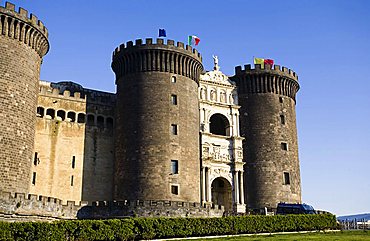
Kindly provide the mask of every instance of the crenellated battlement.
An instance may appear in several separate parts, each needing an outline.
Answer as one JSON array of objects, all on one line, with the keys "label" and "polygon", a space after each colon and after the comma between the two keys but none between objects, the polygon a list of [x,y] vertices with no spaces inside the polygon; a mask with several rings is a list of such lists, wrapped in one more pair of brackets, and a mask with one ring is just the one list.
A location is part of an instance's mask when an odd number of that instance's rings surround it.
[{"label": "crenellated battlement", "polygon": [[218,205],[214,206],[209,204],[205,205],[197,203],[174,201],[144,201],[140,200],[110,201],[103,201],[93,202],[92,205],[88,205],[88,202],[82,201],[80,202],[68,201],[64,205],[60,199],[31,194],[19,193],[13,193],[0,191],[0,220],[6,221],[41,220],[45,221],[49,220],[66,219],[85,219],[108,218],[116,218],[132,216],[136,216],[151,217],[155,216],[200,217],[209,217],[222,216],[224,212],[224,207]]},{"label": "crenellated battlement", "polygon": [[33,194],[19,193],[15,193],[0,191],[0,200],[5,201],[3,202],[14,201],[19,202],[23,201],[40,202],[45,206],[58,205],[69,207],[73,206],[76,207],[81,207],[85,206],[89,203],[85,201],[76,202],[74,201],[69,201],[69,200],[65,202],[67,204],[63,204],[63,200],[53,197],[45,196]]},{"label": "crenellated battlement", "polygon": [[81,101],[86,102],[86,97],[83,92],[83,89],[80,93],[80,91],[72,92],[71,91],[66,89],[62,90],[60,88],[56,87],[52,87],[51,83],[49,82],[44,81],[40,81],[39,90],[39,94],[42,95],[51,97],[60,98],[71,100]]},{"label": "crenellated battlement", "polygon": [[39,88],[39,94],[45,96],[69,100],[73,101],[74,100],[82,102],[88,102],[96,104],[107,105],[114,105],[116,100],[116,95],[112,93],[95,90],[87,89],[76,83],[70,81],[66,81],[55,83],[44,81],[40,81]]},{"label": "crenellated battlement", "polygon": [[188,45],[186,45],[182,42],[177,42],[176,45],[174,40],[167,40],[167,43],[164,42],[164,39],[158,38],[156,39],[156,43],[154,43],[152,38],[147,38],[144,43],[142,39],[136,39],[134,45],[133,41],[128,41],[125,46],[125,44],[122,44],[114,50],[113,54],[113,58],[114,60],[115,56],[120,54],[120,52],[129,50],[132,48],[151,48],[155,47],[158,48],[162,47],[165,49],[178,50],[182,51],[184,50],[186,51],[201,62],[202,61],[202,57],[200,53],[194,48]]},{"label": "crenellated battlement", "polygon": [[163,200],[126,200],[122,201],[113,201],[109,202],[105,201],[93,202],[92,206],[84,207],[80,213],[79,218],[84,219],[118,218],[131,216],[150,217],[164,216],[171,217],[221,217],[224,213],[224,206],[218,205],[206,204],[202,205],[198,202],[187,202]]},{"label": "crenellated battlement", "polygon": [[251,65],[252,64],[246,64],[248,65],[244,65],[244,69],[240,66],[236,66],[235,69],[235,74],[237,75],[243,73],[254,73],[258,74],[263,73],[267,73],[285,76],[293,79],[297,81],[298,81],[298,75],[292,70],[286,67],[282,67],[279,65],[270,66],[272,65],[265,65],[263,69],[260,64],[256,64],[254,70]]},{"label": "crenellated battlement", "polygon": [[294,100],[297,93],[300,87],[298,81],[298,76],[293,70],[277,65],[272,66],[267,64],[263,69],[260,64],[256,64],[254,70],[249,63],[248,65],[244,65],[244,69],[240,66],[235,67],[235,76],[230,78],[237,83],[238,89],[239,94],[243,95],[244,94],[267,93],[271,93],[288,96]]},{"label": "crenellated battlement", "polygon": [[125,206],[130,207],[128,206],[134,207],[138,206],[143,207],[186,207],[184,208],[198,207],[209,208],[214,209],[223,210],[223,206],[219,205],[205,204],[203,206],[198,202],[186,202],[180,201],[160,200],[126,200],[122,201],[98,201],[92,202],[92,206],[95,207],[108,207]]},{"label": "crenellated battlement", "polygon": [[40,220],[48,221],[46,220],[69,219],[76,219],[79,211],[89,203],[81,201],[77,203],[73,201],[68,201],[64,205],[61,200],[56,198],[43,196],[39,195],[22,193],[13,193],[0,191],[0,220],[7,221],[23,221]]},{"label": "crenellated battlement", "polygon": [[25,43],[31,47],[36,50],[40,57],[44,56],[49,50],[48,35],[48,31],[42,21],[38,20],[37,16],[33,14],[28,15],[28,11],[20,7],[17,12],[15,9],[15,5],[6,1],[5,7],[0,6],[0,34],[13,38]]},{"label": "crenellated battlement", "polygon": [[153,39],[149,38],[144,41],[140,39],[138,39],[134,42],[130,41],[117,47],[113,53],[112,68],[116,75],[116,81],[123,76],[134,73],[143,72],[164,72],[178,74],[192,79],[198,82],[200,74],[203,69],[202,62],[202,58],[199,52],[191,47],[181,42],[176,42],[168,39],[166,44],[163,39],[158,38],[154,44]]}]

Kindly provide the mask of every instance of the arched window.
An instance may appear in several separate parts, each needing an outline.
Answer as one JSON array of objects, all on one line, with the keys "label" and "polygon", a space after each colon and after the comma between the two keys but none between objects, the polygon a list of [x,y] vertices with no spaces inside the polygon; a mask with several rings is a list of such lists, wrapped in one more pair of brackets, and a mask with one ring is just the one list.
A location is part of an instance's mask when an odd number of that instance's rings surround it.
[{"label": "arched window", "polygon": [[56,118],[55,117],[55,110],[53,109],[47,109],[46,114],[47,115],[51,116],[52,119]]},{"label": "arched window", "polygon": [[85,114],[83,113],[79,113],[78,116],[77,122],[80,123],[85,123]]},{"label": "arched window", "polygon": [[87,114],[87,124],[90,125],[94,125],[95,123],[95,119],[94,115],[89,114],[88,116]]},{"label": "arched window", "polygon": [[97,119],[97,125],[100,127],[104,127],[104,117],[102,116],[98,116]]},{"label": "arched window", "polygon": [[107,128],[113,128],[113,118],[109,117],[106,119],[106,122]]},{"label": "arched window", "polygon": [[71,122],[75,122],[76,118],[76,113],[74,112],[68,112],[67,117],[68,118],[69,118]]},{"label": "arched window", "polygon": [[37,106],[37,117],[43,118],[42,117],[44,116],[44,110],[45,112],[44,108],[39,106],[38,108]]},{"label": "arched window", "polygon": [[230,134],[230,125],[228,120],[224,115],[220,114],[215,114],[211,116],[210,121],[210,133],[218,135],[229,136]]},{"label": "arched window", "polygon": [[61,120],[65,120],[66,112],[63,110],[58,110],[57,112],[57,116],[61,118]]}]

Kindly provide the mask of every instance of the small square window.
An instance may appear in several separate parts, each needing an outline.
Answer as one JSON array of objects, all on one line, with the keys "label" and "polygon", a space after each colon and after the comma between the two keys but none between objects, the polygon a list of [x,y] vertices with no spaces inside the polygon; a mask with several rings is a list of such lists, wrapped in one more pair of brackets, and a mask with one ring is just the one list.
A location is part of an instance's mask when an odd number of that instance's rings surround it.
[{"label": "small square window", "polygon": [[176,185],[171,185],[171,193],[177,195],[179,194],[179,187]]},{"label": "small square window", "polygon": [[178,129],[176,124],[171,124],[171,131],[173,135],[177,135],[178,133]]},{"label": "small square window", "polygon": [[176,83],[176,76],[172,76],[171,79],[171,83]]},{"label": "small square window", "polygon": [[279,102],[282,103],[283,103],[283,97],[279,97]]},{"label": "small square window", "polygon": [[177,105],[177,95],[171,95],[171,102],[173,105]]},{"label": "small square window", "polygon": [[178,171],[178,160],[171,160],[171,174],[176,174],[180,173]]},{"label": "small square window", "polygon": [[289,172],[284,172],[284,185],[290,185],[290,176]]},{"label": "small square window", "polygon": [[287,151],[288,147],[287,149],[287,143],[283,142],[281,142],[281,149],[285,151]]},{"label": "small square window", "polygon": [[285,116],[284,115],[280,115],[280,121],[282,125],[285,125]]}]

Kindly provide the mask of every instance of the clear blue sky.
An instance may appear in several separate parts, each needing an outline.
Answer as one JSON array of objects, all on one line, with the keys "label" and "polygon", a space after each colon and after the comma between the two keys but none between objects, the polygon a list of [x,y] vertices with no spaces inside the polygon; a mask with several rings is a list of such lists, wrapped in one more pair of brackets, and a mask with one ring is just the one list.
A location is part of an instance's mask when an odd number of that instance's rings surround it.
[{"label": "clear blue sky", "polygon": [[[28,1],[14,0],[12,2],[31,11],[42,20],[49,29],[51,49],[44,61],[41,72],[41,79],[54,82],[62,80],[71,80],[93,89],[115,92],[114,75],[110,67],[112,51],[121,43],[139,38],[157,37],[158,28],[166,28],[168,38],[185,42],[188,34],[197,35],[201,40],[198,50],[202,53],[205,68],[209,70],[212,66],[212,54],[218,55],[221,68],[227,75],[233,75],[235,66],[251,63],[253,56],[272,58],[278,64],[289,67],[298,73],[301,87],[297,99],[297,113],[303,201],[323,210],[327,210],[339,215],[370,212],[370,25],[370,0],[347,0],[253,1],[238,0],[188,1],[137,0],[134,1],[48,0]],[[0,1],[3,7],[5,1]]]}]

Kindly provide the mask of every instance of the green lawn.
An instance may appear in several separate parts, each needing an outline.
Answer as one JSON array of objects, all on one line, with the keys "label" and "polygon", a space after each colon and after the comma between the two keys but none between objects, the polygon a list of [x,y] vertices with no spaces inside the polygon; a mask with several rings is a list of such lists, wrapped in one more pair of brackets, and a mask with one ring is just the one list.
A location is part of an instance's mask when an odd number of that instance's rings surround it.
[{"label": "green lawn", "polygon": [[370,231],[346,231],[342,232],[315,233],[289,234],[264,235],[257,235],[240,237],[220,238],[204,239],[203,237],[195,240],[216,241],[222,241],[226,240],[237,241],[273,241],[277,240],[286,241],[317,240],[331,241],[338,240],[350,240],[357,241],[370,240]]}]

